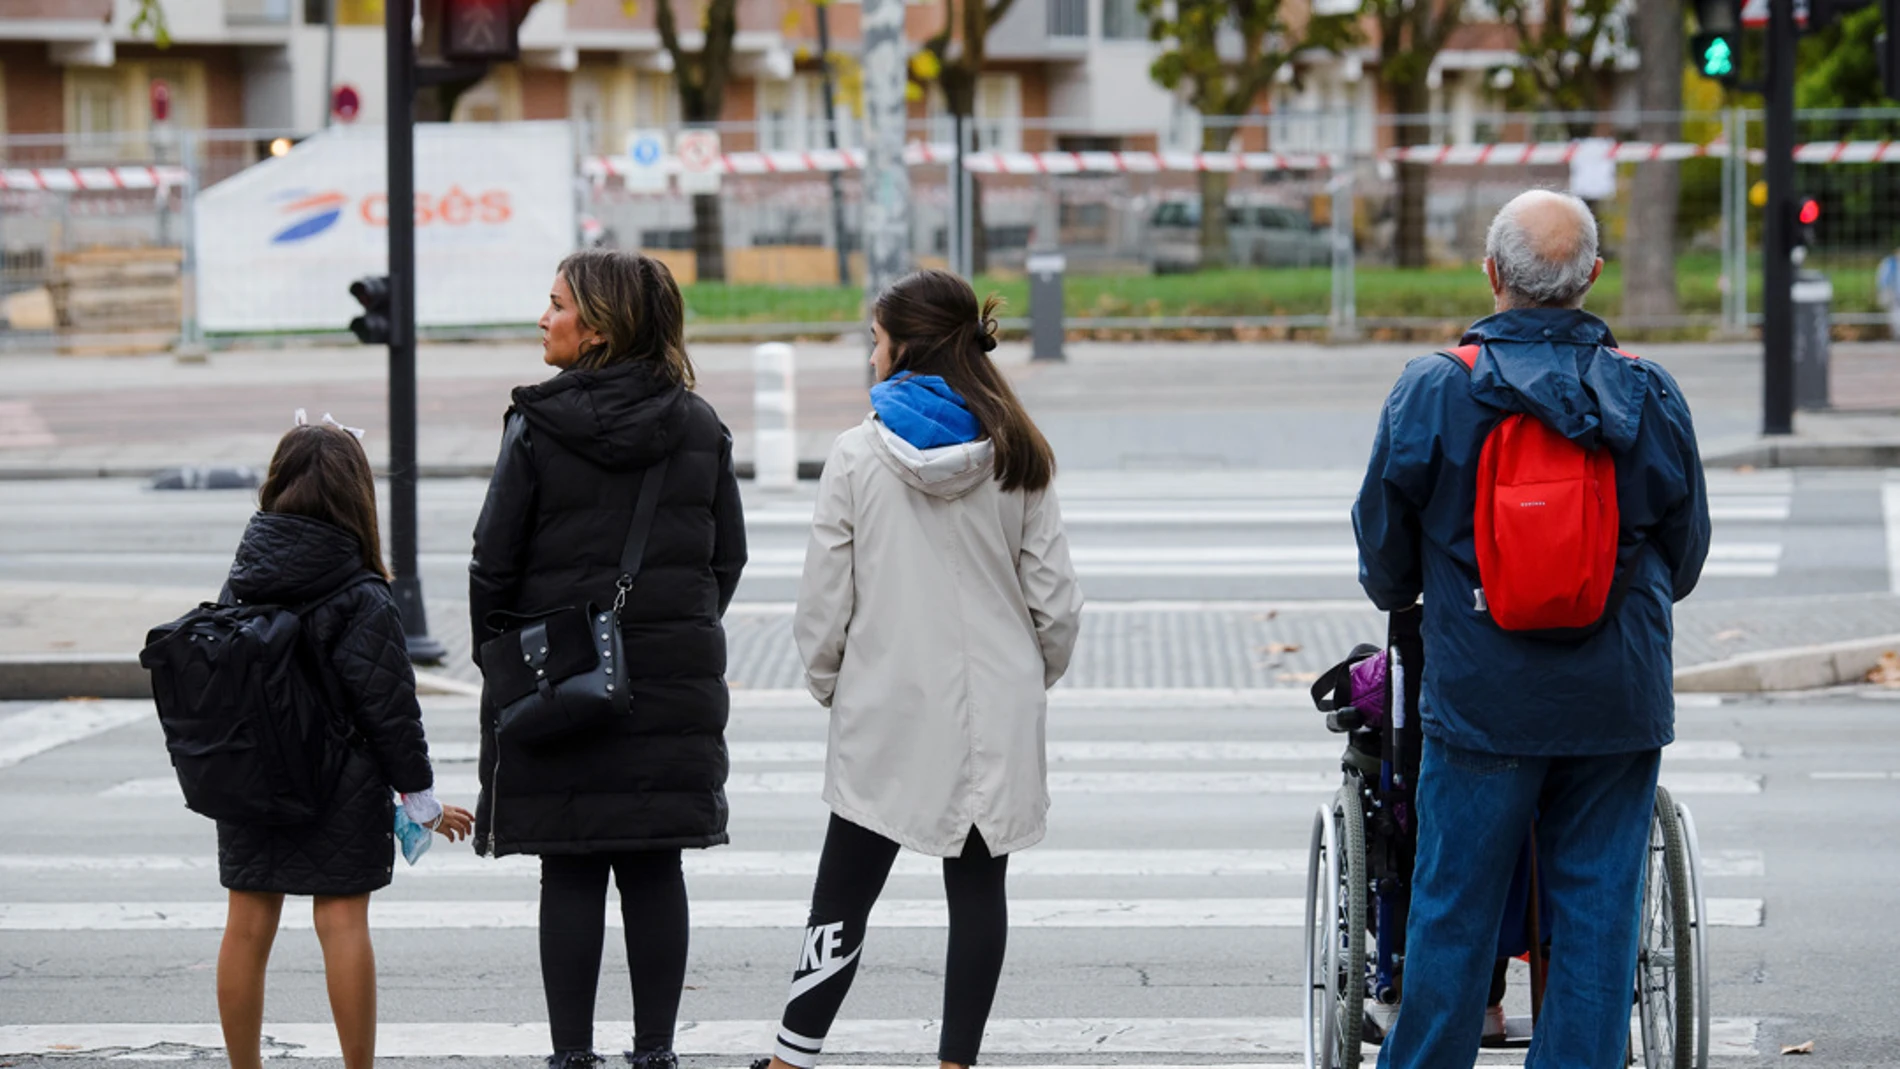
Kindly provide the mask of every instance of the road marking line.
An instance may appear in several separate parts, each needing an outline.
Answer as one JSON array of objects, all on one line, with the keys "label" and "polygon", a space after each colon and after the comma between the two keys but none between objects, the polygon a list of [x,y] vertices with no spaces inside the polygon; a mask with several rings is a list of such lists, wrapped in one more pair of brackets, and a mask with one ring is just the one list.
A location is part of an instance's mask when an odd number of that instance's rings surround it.
[{"label": "road marking line", "polygon": [[1845,770],[1841,771],[1819,771],[1810,773],[1810,779],[1825,781],[1881,781],[1900,778],[1900,772],[1888,771],[1858,771]]},{"label": "road marking line", "polygon": [[[1335,762],[1344,750],[1344,741],[1272,741],[1268,740],[1198,741],[1049,740],[1047,758],[1053,764],[1092,762]],[[788,763],[822,763],[826,759],[827,743],[815,740],[785,741],[728,741],[728,753],[733,765]],[[1663,751],[1667,761],[1737,761],[1745,755],[1740,742],[1729,740],[1678,740]],[[435,764],[470,763],[479,759],[478,743],[431,743],[430,755]]]},{"label": "road marking line", "polygon": [[11,716],[0,717],[0,768],[10,767],[54,748],[112,730],[156,714],[150,701],[69,701],[31,707]]},{"label": "road marking line", "polygon": [[[1251,795],[1330,794],[1340,786],[1343,775],[1335,768],[1301,772],[1249,771],[1073,771],[1054,769],[1047,774],[1048,790],[1055,795]],[[734,771],[725,783],[726,794],[735,797],[756,795],[819,798],[824,790],[825,772],[811,770],[774,772]],[[1763,776],[1750,773],[1706,773],[1666,770],[1661,781],[1673,793],[1685,795],[1758,794],[1763,791]],[[175,776],[130,779],[99,792],[98,797],[114,800],[172,798],[180,796]],[[438,774],[434,789],[446,796],[474,796],[481,789],[476,775]]]},{"label": "road marking line", "polygon": [[[1111,929],[1292,928],[1304,925],[1304,899],[1299,897],[1253,898],[1083,899],[1011,899],[1010,918],[1012,929]],[[209,902],[98,902],[0,903],[0,931],[218,931],[224,927],[226,903]],[[538,925],[538,904],[535,900],[392,901],[377,897],[370,905],[372,926],[380,930],[461,930],[532,929]],[[800,929],[808,916],[808,902],[804,898],[755,900],[701,899],[693,903],[693,926],[706,929]],[[934,929],[947,927],[947,909],[941,900],[881,900],[871,915],[872,928]],[[1764,921],[1762,898],[1708,898],[1709,924],[1716,927],[1760,927]],[[312,918],[306,910],[285,910],[280,927],[287,930],[309,930]],[[622,924],[617,906],[606,911],[609,927]]]},{"label": "road marking line", "polygon": [[[1296,1017],[1248,1018],[991,1019],[985,1028],[985,1055],[1026,1057],[1122,1055],[1299,1057],[1304,1021]],[[217,1023],[73,1024],[0,1025],[0,1055],[11,1057],[71,1056],[153,1051],[127,1060],[161,1060],[173,1056],[153,1048],[189,1048],[197,1058],[223,1051],[222,1034]],[[432,1023],[381,1022],[377,1032],[377,1058],[539,1058],[546,1055],[547,1022],[497,1023],[469,1021]],[[827,1051],[928,1056],[936,1054],[940,1022],[926,1019],[838,1021],[826,1041]],[[674,1047],[679,1055],[751,1057],[770,1046],[778,1021],[731,1019],[681,1022]],[[336,1059],[341,1056],[333,1023],[266,1023],[264,1053],[269,1058]],[[1711,1056],[1754,1057],[1759,1018],[1715,1018],[1710,1022]],[[633,1030],[631,1021],[596,1021],[595,1049],[616,1050]],[[1524,1057],[1521,1050],[1482,1053],[1480,1064],[1518,1064]],[[1297,1062],[1220,1062],[1221,1069],[1279,1069]],[[1117,1069],[1184,1069],[1177,1063],[1122,1062]],[[1036,1069],[1081,1069],[1077,1066],[1038,1065]]]},{"label": "road marking line", "polygon": [[[1210,877],[1306,874],[1307,849],[1224,850],[1067,850],[1036,848],[1011,855],[1012,877]],[[150,855],[0,855],[0,872],[125,874],[138,876],[174,872],[216,872],[215,856]],[[683,861],[690,878],[815,876],[819,854],[814,851],[733,851],[692,851]],[[517,855],[496,859],[482,858],[463,851],[432,852],[415,867],[398,867],[398,880],[416,877],[470,877],[539,878],[539,859]],[[905,876],[941,876],[941,861],[909,851],[900,853],[892,873]]]},{"label": "road marking line", "polygon": [[1765,875],[1765,856],[1762,851],[1742,849],[1705,850],[1700,857],[1702,875],[1712,877],[1760,877]]}]

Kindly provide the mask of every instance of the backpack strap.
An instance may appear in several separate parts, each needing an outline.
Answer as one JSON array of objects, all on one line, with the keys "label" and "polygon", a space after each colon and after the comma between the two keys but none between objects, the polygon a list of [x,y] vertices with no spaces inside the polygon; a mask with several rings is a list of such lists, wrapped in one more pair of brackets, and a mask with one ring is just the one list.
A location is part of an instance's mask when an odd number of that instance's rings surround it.
[{"label": "backpack strap", "polygon": [[1475,362],[1481,350],[1481,345],[1464,345],[1452,349],[1440,350],[1438,354],[1449,358],[1461,364],[1469,372],[1475,370]]}]

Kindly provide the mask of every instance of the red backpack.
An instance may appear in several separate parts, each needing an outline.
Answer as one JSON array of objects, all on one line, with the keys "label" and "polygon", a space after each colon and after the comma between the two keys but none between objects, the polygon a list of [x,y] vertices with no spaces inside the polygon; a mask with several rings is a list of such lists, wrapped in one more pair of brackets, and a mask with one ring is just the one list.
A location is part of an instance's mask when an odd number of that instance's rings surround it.
[{"label": "red backpack", "polygon": [[[1585,449],[1532,416],[1516,412],[1505,417],[1486,437],[1477,468],[1474,537],[1481,586],[1475,600],[1504,631],[1548,633],[1548,637],[1581,637],[1595,631],[1613,612],[1622,585],[1616,582],[1619,515],[1614,461],[1608,448]],[[1481,346],[1467,345],[1443,353],[1473,371]]]}]

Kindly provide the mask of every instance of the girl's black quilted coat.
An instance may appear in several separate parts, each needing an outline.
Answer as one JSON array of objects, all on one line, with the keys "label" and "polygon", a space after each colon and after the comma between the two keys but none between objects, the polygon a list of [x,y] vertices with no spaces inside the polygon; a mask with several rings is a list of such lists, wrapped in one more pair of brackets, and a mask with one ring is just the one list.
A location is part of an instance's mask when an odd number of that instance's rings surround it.
[{"label": "girl's black quilted coat", "polygon": [[[394,857],[392,788],[409,794],[432,786],[432,772],[401,621],[386,583],[370,579],[316,605],[303,615],[304,632],[332,677],[331,694],[343,704],[336,732],[349,751],[322,819],[295,828],[218,824],[220,877],[224,887],[232,890],[342,896],[369,893],[390,883]],[[302,516],[261,512],[252,519],[242,539],[223,596],[250,604],[305,605],[367,575],[356,538],[345,530]]]},{"label": "girl's black quilted coat", "polygon": [[498,742],[493,709],[483,703],[477,850],[491,855],[587,853],[719,845],[727,841],[726,650],[722,620],[746,560],[744,521],[728,432],[703,398],[662,378],[653,362],[631,361],[598,370],[570,370],[514,393],[497,464],[477,527],[470,571],[470,610],[476,651],[492,633],[484,621],[495,610],[526,614],[575,605],[610,606],[643,470],[669,457],[640,571],[620,616],[631,686],[630,717],[570,740],[529,747]]}]

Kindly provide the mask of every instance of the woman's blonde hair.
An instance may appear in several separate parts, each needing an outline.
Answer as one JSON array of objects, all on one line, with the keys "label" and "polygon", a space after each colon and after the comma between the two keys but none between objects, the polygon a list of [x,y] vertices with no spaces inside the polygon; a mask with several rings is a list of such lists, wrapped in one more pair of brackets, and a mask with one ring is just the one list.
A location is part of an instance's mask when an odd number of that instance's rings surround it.
[{"label": "woman's blonde hair", "polygon": [[662,262],[638,253],[596,248],[575,252],[563,260],[557,269],[572,293],[580,325],[602,336],[599,344],[583,349],[575,367],[594,370],[625,361],[650,360],[660,365],[668,379],[691,389],[695,384],[695,373],[683,341],[684,308],[682,295],[669,269]]}]

